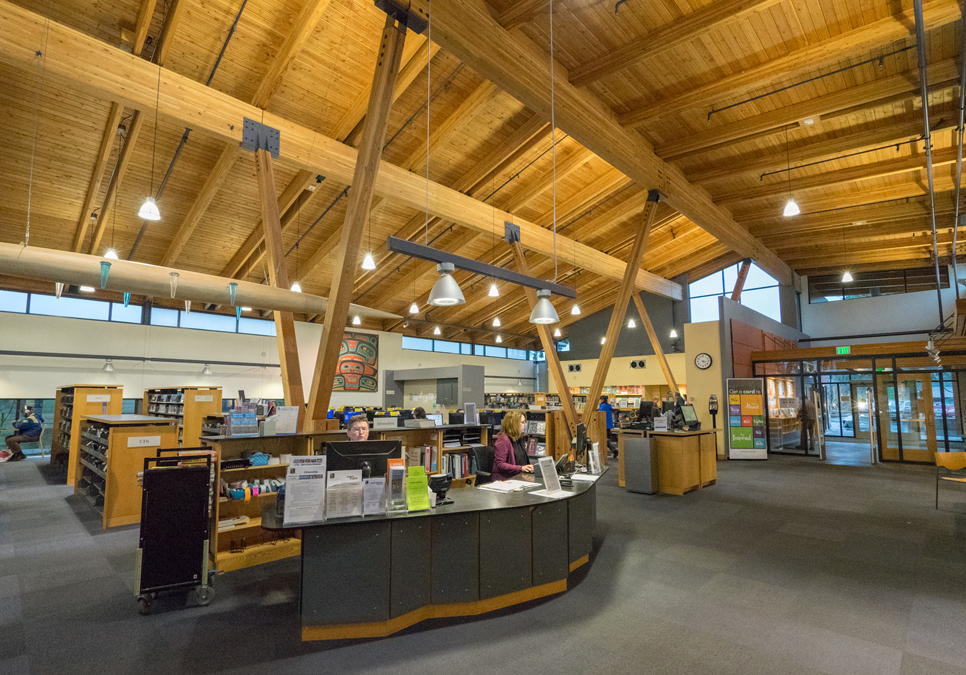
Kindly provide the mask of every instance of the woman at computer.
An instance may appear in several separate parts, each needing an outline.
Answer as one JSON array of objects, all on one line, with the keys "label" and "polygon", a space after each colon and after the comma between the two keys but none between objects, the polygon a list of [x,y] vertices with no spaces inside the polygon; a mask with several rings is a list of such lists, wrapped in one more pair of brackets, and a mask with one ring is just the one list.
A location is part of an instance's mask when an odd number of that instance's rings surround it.
[{"label": "woman at computer", "polygon": [[413,409],[413,419],[427,419],[426,413],[423,407],[417,407]]},{"label": "woman at computer", "polygon": [[521,411],[510,411],[504,416],[501,426],[501,430],[494,443],[495,451],[492,473],[492,481],[506,480],[521,473],[533,473],[533,466],[529,462],[524,439],[524,433],[526,426],[526,417]]}]

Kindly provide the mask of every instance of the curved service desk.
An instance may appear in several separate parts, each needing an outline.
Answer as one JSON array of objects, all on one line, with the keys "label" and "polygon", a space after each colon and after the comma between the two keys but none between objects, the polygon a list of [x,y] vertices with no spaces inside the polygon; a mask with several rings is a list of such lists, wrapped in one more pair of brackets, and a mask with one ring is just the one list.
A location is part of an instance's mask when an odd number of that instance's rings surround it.
[{"label": "curved service desk", "polygon": [[[303,641],[382,637],[428,619],[479,614],[566,591],[569,573],[589,561],[596,518],[596,483],[575,481],[565,497],[551,498],[524,492],[506,494],[471,488],[449,491],[455,503],[420,512],[340,519],[302,526],[300,605]],[[261,525],[267,529],[281,529],[272,507],[265,509]]]}]

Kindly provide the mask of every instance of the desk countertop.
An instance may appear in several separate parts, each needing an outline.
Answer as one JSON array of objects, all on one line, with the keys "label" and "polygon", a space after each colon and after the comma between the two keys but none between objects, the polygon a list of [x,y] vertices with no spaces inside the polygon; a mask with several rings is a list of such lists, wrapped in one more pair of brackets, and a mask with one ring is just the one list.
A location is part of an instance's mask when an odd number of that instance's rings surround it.
[{"label": "desk countertop", "polygon": [[[295,529],[325,526],[329,524],[339,524],[369,522],[376,522],[390,519],[411,518],[494,510],[538,505],[571,498],[584,493],[598,482],[574,481],[573,486],[561,488],[567,495],[559,497],[550,497],[533,494],[533,490],[520,492],[502,493],[476,488],[464,488],[448,491],[447,497],[453,499],[454,503],[433,508],[428,510],[390,514],[335,519],[323,522],[301,524],[284,528],[275,515],[275,504],[268,505],[263,509],[261,526],[265,529]],[[608,470],[605,466],[601,476]],[[514,480],[519,480],[522,476],[516,476]],[[538,480],[533,481],[539,485]]]},{"label": "desk countertop", "polygon": [[101,423],[114,426],[147,425],[154,425],[169,426],[177,424],[177,420],[158,417],[132,414],[123,414],[121,415],[85,415],[84,417],[89,421]]},{"label": "desk countertop", "polygon": [[661,431],[649,432],[649,435],[654,436],[694,436],[710,434],[714,434],[717,430],[709,429],[710,430],[690,431]]}]

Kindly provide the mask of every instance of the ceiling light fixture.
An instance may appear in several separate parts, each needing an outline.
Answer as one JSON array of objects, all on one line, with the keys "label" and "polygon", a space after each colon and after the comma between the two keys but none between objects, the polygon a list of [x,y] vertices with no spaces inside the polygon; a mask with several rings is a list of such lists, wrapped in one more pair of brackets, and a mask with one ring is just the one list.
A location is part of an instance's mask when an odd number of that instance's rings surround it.
[{"label": "ceiling light fixture", "polygon": [[553,336],[558,338],[563,336],[562,335],[561,332],[559,328],[556,328],[553,334]]},{"label": "ceiling light fixture", "polygon": [[499,291],[496,285],[496,284],[491,282],[491,285],[488,293],[488,297],[499,297]]},{"label": "ceiling light fixture", "polygon": [[362,265],[362,269],[367,270],[375,270],[376,266],[373,257],[371,253],[367,253],[363,261]]},{"label": "ceiling light fixture", "polygon": [[843,274],[842,281],[844,283],[848,283],[853,281],[853,278],[849,271],[847,271]]},{"label": "ceiling light fixture", "polygon": [[498,343],[502,343],[502,337],[499,335],[497,335],[495,342]]},{"label": "ceiling light fixture", "polygon": [[108,372],[113,372],[115,369],[111,359],[107,359],[105,364],[102,369],[103,371]]},{"label": "ceiling light fixture", "polygon": [[154,198],[149,196],[142,205],[139,210],[138,215],[142,220],[159,221],[161,217],[158,207]]},{"label": "ceiling light fixture", "polygon": [[492,324],[495,327],[500,327],[501,323],[499,317],[495,317]]},{"label": "ceiling light fixture", "polygon": [[302,289],[298,281],[295,281],[292,285],[290,290],[294,292],[301,293]]},{"label": "ceiling light fixture", "polygon": [[[152,159],[150,192],[154,193],[154,168],[156,155],[159,107],[161,79],[162,68],[159,62],[158,82],[156,98],[155,117],[154,142],[152,152]],[[148,196],[145,200],[140,209],[138,214],[140,218],[150,221],[157,221],[161,219],[161,215],[155,200],[154,196]]]},{"label": "ceiling light fixture", "polygon": [[104,258],[109,259],[116,260],[120,259],[115,249],[111,247],[104,253]]},{"label": "ceiling light fixture", "polygon": [[783,217],[792,217],[800,214],[800,208],[792,197],[791,190],[791,179],[790,156],[788,136],[788,131],[786,127],[785,136],[786,134],[786,151],[788,178],[788,184],[789,198],[784,208],[783,213]]},{"label": "ceiling light fixture", "polygon": [[441,335],[441,331],[439,325],[435,326],[433,333],[435,335]]},{"label": "ceiling light fixture", "polygon": [[90,286],[80,286],[79,289],[80,292],[91,293],[95,292],[94,288]]},{"label": "ceiling light fixture", "polygon": [[636,328],[636,324],[633,318],[630,318],[628,322],[628,328]]},{"label": "ceiling light fixture", "polygon": [[205,364],[201,374],[205,376],[210,376],[213,374],[208,364]]},{"label": "ceiling light fixture", "polygon": [[357,314],[353,319],[352,324],[355,325],[361,325],[361,319]]},{"label": "ceiling light fixture", "polygon": [[252,311],[252,308],[250,307],[241,307],[241,310],[244,311],[248,312]]},{"label": "ceiling light fixture", "polygon": [[301,194],[300,196],[297,213],[297,234],[295,246],[296,254],[296,267],[295,280],[291,287],[290,291],[301,293],[302,289],[298,280],[299,276],[299,247],[301,238],[300,231],[300,216],[302,203]]},{"label": "ceiling light fixture", "polygon": [[606,337],[601,337],[601,339],[600,344],[603,345],[606,343]]},{"label": "ceiling light fixture", "polygon": [[668,336],[672,339],[676,339],[678,338],[678,334],[676,330],[677,329],[672,328]]},{"label": "ceiling light fixture", "polygon": [[409,310],[411,314],[416,314],[420,311],[419,310],[418,306],[415,301],[411,304],[410,310]]},{"label": "ceiling light fixture", "polygon": [[430,305],[437,306],[452,306],[465,303],[465,299],[459,286],[452,274],[455,270],[455,266],[451,263],[437,263],[437,270],[440,275],[431,292],[428,301]]},{"label": "ceiling light fixture", "polygon": [[559,322],[559,317],[555,309],[549,299],[552,291],[546,289],[542,289],[537,291],[538,300],[532,311],[529,319],[530,323],[541,325],[553,324]]}]

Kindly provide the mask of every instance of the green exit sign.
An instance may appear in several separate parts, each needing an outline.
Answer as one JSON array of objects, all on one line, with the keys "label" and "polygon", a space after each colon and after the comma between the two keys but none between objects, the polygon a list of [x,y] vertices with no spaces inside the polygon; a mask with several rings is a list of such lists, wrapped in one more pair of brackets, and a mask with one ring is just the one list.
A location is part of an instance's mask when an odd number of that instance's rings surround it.
[{"label": "green exit sign", "polygon": [[837,346],[836,349],[836,355],[850,355],[850,346]]}]

